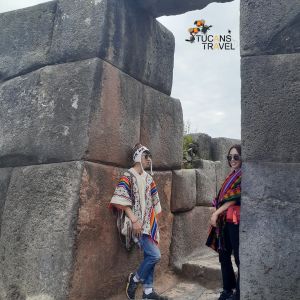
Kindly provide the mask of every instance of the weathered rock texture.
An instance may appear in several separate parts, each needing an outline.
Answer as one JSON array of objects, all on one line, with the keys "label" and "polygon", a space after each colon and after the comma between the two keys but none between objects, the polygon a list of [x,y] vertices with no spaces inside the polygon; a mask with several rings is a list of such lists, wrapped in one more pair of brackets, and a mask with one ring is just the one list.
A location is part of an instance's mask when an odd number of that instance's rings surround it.
[{"label": "weathered rock texture", "polygon": [[[299,11],[300,5],[298,1],[241,1],[241,52],[243,57],[241,61],[242,97],[242,130],[243,164],[241,225],[240,243],[241,275],[241,298],[246,300],[255,298],[266,299],[300,299],[299,272],[293,271],[299,269],[299,258],[297,246],[299,242],[299,215],[294,213],[300,209],[299,164],[300,160],[299,145],[300,84],[299,71]],[[256,20],[252,26],[248,26],[250,20]]]},{"label": "weathered rock texture", "polygon": [[220,166],[220,162],[215,162],[204,160],[202,160],[202,167],[197,169],[196,168],[197,186],[197,206],[212,206],[212,200],[215,198],[218,191],[218,185],[217,178],[218,172],[217,168]]},{"label": "weathered rock texture", "polygon": [[256,1],[249,1],[243,0],[241,3],[241,17],[240,21],[241,27],[241,55],[244,56],[256,55],[277,54],[299,53],[300,43],[300,3],[296,0],[291,0],[287,1],[283,0],[275,1],[270,0]]},{"label": "weathered rock texture", "polygon": [[171,247],[171,264],[176,268],[181,268],[182,263],[195,251],[199,251],[202,249],[206,249],[205,243],[207,239],[207,233],[209,226],[209,221],[213,208],[203,207],[195,207],[194,209],[184,213],[179,213],[175,215],[174,220],[172,236]]},{"label": "weathered rock texture", "polygon": [[208,160],[212,160],[212,146],[211,148],[212,139],[209,135],[202,133],[198,133],[194,134],[189,134],[189,136],[191,136],[196,146],[196,151],[197,151],[196,155],[203,159]]},{"label": "weathered rock texture", "polygon": [[182,112],[180,102],[141,83],[117,69],[111,65],[97,58],[84,61],[45,67],[20,77],[8,81],[0,85],[0,101],[2,109],[0,113],[1,134],[0,143],[0,166],[5,167],[41,163],[58,162],[85,159],[93,161],[98,161],[125,167],[130,163],[128,159],[131,148],[139,139],[151,148],[155,157],[154,166],[158,168],[179,168],[181,160],[182,126]]},{"label": "weathered rock texture", "polygon": [[250,161],[291,162],[300,162],[300,137],[299,133],[300,123],[300,73],[296,71],[300,69],[300,53],[287,55],[274,55],[242,58],[242,77],[248,79],[242,83],[242,95],[243,99],[242,104],[242,125],[244,129],[242,136],[243,142],[243,158]]},{"label": "weathered rock texture", "polygon": [[74,244],[76,229],[77,214],[79,203],[79,186],[81,181],[82,163],[77,162],[22,167],[13,169],[6,197],[5,205],[2,216],[0,243],[0,299],[23,299],[27,298],[46,299],[65,299],[68,292],[69,281],[73,266]]},{"label": "weathered rock texture", "polygon": [[196,173],[194,169],[188,170],[190,169],[174,171],[173,174],[172,190],[172,194],[171,211],[174,212],[179,212],[188,211],[194,208],[196,204]]},{"label": "weathered rock texture", "polygon": [[144,9],[155,17],[166,15],[171,15],[182,14],[189,11],[202,9],[212,2],[216,2],[220,3],[229,2],[233,0],[219,0],[215,1],[207,0],[191,0],[187,1],[177,0],[137,0],[138,4]]},{"label": "weathered rock texture", "polygon": [[242,219],[240,231],[241,247],[240,249],[242,270],[241,275],[241,283],[242,299],[252,299],[256,298],[263,299],[299,299],[300,293],[300,275],[298,271],[300,267],[299,253],[300,235],[299,231],[300,227],[299,205],[300,201],[300,163],[279,163],[245,162],[243,168],[243,202],[241,219]]},{"label": "weathered rock texture", "polygon": [[2,216],[6,200],[7,194],[7,192],[11,176],[12,170],[12,168],[4,168],[0,169],[0,237],[1,235],[1,224]]},{"label": "weathered rock texture", "polygon": [[0,80],[4,80],[49,64],[54,64],[97,57],[109,62],[138,80],[169,95],[171,91],[172,81],[174,42],[174,37],[168,30],[146,12],[138,8],[134,2],[122,0],[103,0],[81,1],[58,0],[23,10],[0,14],[0,26],[5,29],[0,31]]}]

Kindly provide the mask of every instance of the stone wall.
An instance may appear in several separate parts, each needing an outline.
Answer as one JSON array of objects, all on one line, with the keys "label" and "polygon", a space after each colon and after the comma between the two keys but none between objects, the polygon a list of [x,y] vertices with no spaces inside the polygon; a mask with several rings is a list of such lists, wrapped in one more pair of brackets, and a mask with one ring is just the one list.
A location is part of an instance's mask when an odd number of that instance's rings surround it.
[{"label": "stone wall", "polygon": [[123,289],[128,272],[136,268],[142,254],[137,249],[129,253],[121,246],[116,229],[116,219],[107,207],[119,177],[130,164],[128,158],[131,147],[139,141],[146,144],[152,151],[154,158],[155,177],[164,213],[160,221],[162,258],[157,271],[162,274],[168,269],[173,218],[170,208],[171,202],[172,170],[181,167],[183,126],[181,103],[169,96],[171,91],[174,49],[174,36],[149,14],[130,1],[110,0],[77,1],[59,0],[0,15],[0,58],[0,234],[0,299],[16,299],[105,299]]},{"label": "stone wall", "polygon": [[243,1],[241,3],[241,42],[242,120],[243,173],[242,194],[243,203],[241,214],[240,254],[241,264],[241,299],[300,299],[300,273],[299,246],[300,242],[299,219],[300,197],[300,137],[299,133],[300,125],[300,79],[299,75],[300,59],[299,47],[300,35],[300,2],[295,0],[285,1]]},{"label": "stone wall", "polygon": [[193,150],[197,153],[193,159],[192,165],[196,168],[190,169],[185,169],[173,171],[171,210],[174,214],[174,220],[171,245],[171,265],[177,269],[181,269],[183,263],[189,260],[191,256],[206,254],[210,249],[205,246],[209,227],[209,221],[212,211],[213,213],[212,201],[216,196],[224,180],[230,171],[226,158],[228,150],[233,144],[240,144],[240,140],[225,138],[212,138],[208,135],[202,133],[190,134],[197,147]]}]

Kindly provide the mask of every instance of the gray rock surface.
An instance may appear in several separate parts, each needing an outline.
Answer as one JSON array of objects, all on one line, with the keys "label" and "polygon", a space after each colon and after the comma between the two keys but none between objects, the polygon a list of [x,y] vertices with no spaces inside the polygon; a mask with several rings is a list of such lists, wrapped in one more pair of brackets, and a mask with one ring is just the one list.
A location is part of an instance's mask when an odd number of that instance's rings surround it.
[{"label": "gray rock surface", "polygon": [[0,31],[0,79],[4,80],[10,77],[15,76],[48,64],[54,64],[87,59],[97,57],[104,59],[131,76],[169,95],[171,91],[174,53],[174,37],[167,29],[147,13],[140,9],[133,2],[122,0],[94,0],[90,1],[70,0],[60,0],[56,2],[52,2],[26,9],[8,13],[0,14],[0,25],[6,29]]},{"label": "gray rock surface", "polygon": [[241,56],[246,56],[272,54],[283,54],[299,52],[300,44],[300,2],[296,0],[285,1],[285,0],[274,1],[270,0],[254,1],[245,1],[241,1],[240,9],[241,15]]},{"label": "gray rock surface", "polygon": [[156,168],[169,168],[180,167],[181,160],[182,124],[182,112],[180,102],[141,83],[110,65],[97,58],[84,61],[45,67],[39,70],[0,84],[0,101],[2,109],[0,113],[0,166],[4,167],[85,159],[93,161],[99,161],[126,167],[130,166],[129,155],[132,146],[140,140],[150,148],[154,156],[153,161]]},{"label": "gray rock surface", "polygon": [[300,235],[300,217],[299,213],[300,205],[300,163],[295,164],[251,162],[246,162],[243,166],[244,171],[242,197],[243,201],[241,213],[240,241],[241,277],[241,299],[291,299],[295,300],[300,298],[300,276],[298,271],[300,267],[299,253]]},{"label": "gray rock surface", "polygon": [[177,212],[188,211],[194,208],[196,204],[196,174],[194,169],[183,169],[181,170],[173,171],[172,189],[171,212]]},{"label": "gray rock surface", "polygon": [[184,1],[180,0],[138,0],[138,4],[144,9],[155,17],[159,17],[165,15],[173,15],[182,14],[186,12],[195,10],[199,10],[205,7],[209,4],[213,2],[221,3],[233,1],[231,0],[218,0],[214,1],[208,0],[188,0]]},{"label": "gray rock surface", "polygon": [[74,241],[76,230],[77,215],[79,204],[79,193],[83,163],[77,162],[53,164],[15,168],[12,173],[2,218],[0,245],[0,299],[65,299],[68,289],[69,281],[72,270]]},{"label": "gray rock surface", "polygon": [[0,101],[1,105],[0,118],[0,166],[16,166],[32,164],[76,160],[80,160],[85,154],[88,142],[88,126],[92,104],[95,94],[95,85],[96,75],[99,71],[99,60],[95,59],[87,61],[46,67],[34,72],[10,80],[0,85]]},{"label": "gray rock surface", "polygon": [[300,162],[300,137],[299,133],[300,123],[300,103],[299,99],[300,91],[300,75],[299,71],[300,65],[300,54],[290,54],[288,55],[264,56],[242,58],[241,72],[242,84],[242,126],[243,130],[242,135],[243,159],[247,161]]},{"label": "gray rock surface", "polygon": [[32,7],[0,14],[0,82],[17,74],[24,74],[45,65],[49,64],[49,58],[48,54],[51,44],[56,8],[56,1],[52,1]]},{"label": "gray rock surface", "polygon": [[148,145],[153,155],[153,161],[154,167],[166,170],[175,169],[179,169],[181,166],[182,157],[183,127],[183,117],[181,104],[178,99],[171,98],[151,88],[146,88],[144,96],[144,105],[141,116],[141,140],[142,144]]},{"label": "gray rock surface", "polygon": [[212,159],[211,150],[211,144],[212,138],[208,135],[204,133],[196,133],[194,134],[189,134],[193,139],[197,146],[196,149],[197,149],[197,153],[196,155],[202,159],[206,160],[210,160]]},{"label": "gray rock surface", "polygon": [[217,189],[217,173],[216,166],[220,164],[219,162],[214,162],[206,160],[202,160],[202,164],[201,168],[196,169],[197,185],[197,206],[212,206],[212,200],[216,197]]},{"label": "gray rock surface", "polygon": [[176,267],[180,269],[182,265],[194,251],[199,251],[202,249],[207,249],[206,243],[210,217],[213,210],[212,208],[204,207],[195,207],[193,210],[186,212],[175,214],[174,219],[172,236],[171,247],[170,249],[171,253],[171,257],[170,261],[171,265]]},{"label": "gray rock surface", "polygon": [[12,170],[12,168],[0,168],[0,237],[1,235],[1,229],[2,215],[4,208],[6,200],[7,192],[11,176]]}]

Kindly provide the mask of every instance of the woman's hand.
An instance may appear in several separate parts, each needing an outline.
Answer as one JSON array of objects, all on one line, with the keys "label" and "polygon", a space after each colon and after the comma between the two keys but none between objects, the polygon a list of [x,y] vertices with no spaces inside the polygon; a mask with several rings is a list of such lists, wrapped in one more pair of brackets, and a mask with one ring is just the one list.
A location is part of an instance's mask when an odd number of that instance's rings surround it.
[{"label": "woman's hand", "polygon": [[142,229],[142,223],[138,220],[132,223],[133,234],[138,237],[140,237]]},{"label": "woman's hand", "polygon": [[217,225],[217,223],[218,215],[214,212],[211,217],[210,220],[210,224],[214,227],[218,226]]}]

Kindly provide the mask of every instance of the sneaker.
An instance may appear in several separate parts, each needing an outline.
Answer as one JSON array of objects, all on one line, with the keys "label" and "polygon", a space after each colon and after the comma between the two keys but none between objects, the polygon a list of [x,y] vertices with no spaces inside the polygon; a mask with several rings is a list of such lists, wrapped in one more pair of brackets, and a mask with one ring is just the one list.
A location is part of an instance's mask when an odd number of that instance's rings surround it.
[{"label": "sneaker", "polygon": [[126,288],[126,292],[127,298],[131,300],[134,299],[135,299],[135,294],[138,286],[138,282],[135,282],[133,279],[135,275],[134,273],[130,273],[128,279]]},{"label": "sneaker", "polygon": [[220,300],[227,300],[232,299],[231,297],[233,296],[233,292],[231,291],[223,290],[221,293],[219,298],[217,299]]},{"label": "sneaker", "polygon": [[162,296],[158,294],[153,290],[150,294],[146,295],[144,292],[142,298],[143,300],[145,299],[160,300],[168,300],[168,297],[164,296]]}]

